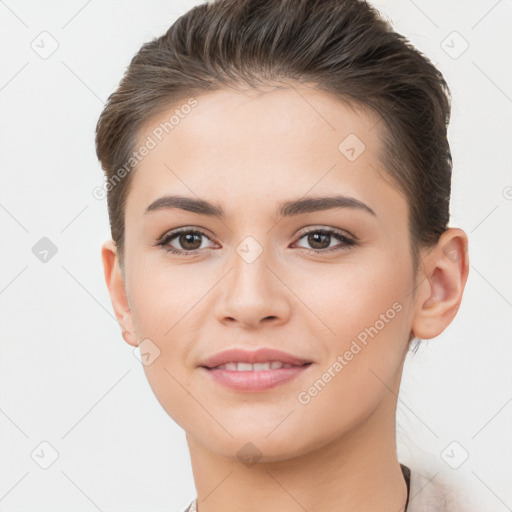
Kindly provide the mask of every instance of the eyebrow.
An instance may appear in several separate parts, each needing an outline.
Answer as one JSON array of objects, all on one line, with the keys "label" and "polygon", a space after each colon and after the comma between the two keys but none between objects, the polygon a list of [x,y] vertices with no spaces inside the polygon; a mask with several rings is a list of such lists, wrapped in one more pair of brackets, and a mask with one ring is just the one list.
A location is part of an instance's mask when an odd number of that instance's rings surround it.
[{"label": "eyebrow", "polygon": [[[284,202],[279,205],[278,211],[281,216],[286,217],[338,208],[350,208],[360,210],[376,216],[375,212],[368,206],[364,203],[354,198],[341,195],[321,197],[308,197]],[[203,215],[221,218],[222,220],[226,217],[225,213],[221,206],[212,203],[206,200],[181,196],[172,196],[166,195],[155,200],[145,209],[145,214],[153,211],[165,209],[175,208]]]}]

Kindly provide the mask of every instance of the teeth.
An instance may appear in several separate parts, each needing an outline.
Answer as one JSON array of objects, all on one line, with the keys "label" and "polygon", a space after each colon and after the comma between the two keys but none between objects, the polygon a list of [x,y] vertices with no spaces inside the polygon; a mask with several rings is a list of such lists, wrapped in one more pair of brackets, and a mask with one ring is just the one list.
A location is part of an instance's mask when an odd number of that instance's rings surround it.
[{"label": "teeth", "polygon": [[237,371],[252,371],[253,369],[253,365],[249,363],[238,362],[240,363],[237,364]]},{"label": "teeth", "polygon": [[248,365],[251,366],[252,366],[254,371],[269,370],[270,370],[271,366],[271,364],[270,362],[267,362],[263,363],[255,363],[252,365]]},{"label": "teeth", "polygon": [[232,362],[217,366],[216,369],[226,370],[233,371],[263,371],[267,370],[285,368],[289,368],[294,365],[289,364],[285,364],[280,361],[270,361],[268,362],[251,364],[246,362]]}]

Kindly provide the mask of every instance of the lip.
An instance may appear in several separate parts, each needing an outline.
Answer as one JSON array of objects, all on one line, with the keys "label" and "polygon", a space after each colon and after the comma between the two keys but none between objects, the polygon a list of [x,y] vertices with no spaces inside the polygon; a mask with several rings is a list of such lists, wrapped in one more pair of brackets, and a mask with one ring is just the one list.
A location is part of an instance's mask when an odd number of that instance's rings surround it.
[{"label": "lip", "polygon": [[[235,390],[249,392],[257,392],[272,388],[296,378],[312,366],[312,362],[275,349],[264,348],[254,351],[250,351],[235,348],[221,352],[207,359],[200,367],[210,377],[217,383]],[[280,361],[285,364],[295,365],[291,367],[257,371],[236,371],[214,368],[220,365],[232,362],[262,363],[269,361]]]},{"label": "lip", "polygon": [[280,361],[285,364],[289,364],[297,366],[301,366],[312,361],[298,357],[282,351],[270,348],[263,348],[253,351],[248,351],[244,349],[236,348],[223,351],[212,356],[199,365],[210,369],[223,364],[234,362],[263,363],[269,361]]}]

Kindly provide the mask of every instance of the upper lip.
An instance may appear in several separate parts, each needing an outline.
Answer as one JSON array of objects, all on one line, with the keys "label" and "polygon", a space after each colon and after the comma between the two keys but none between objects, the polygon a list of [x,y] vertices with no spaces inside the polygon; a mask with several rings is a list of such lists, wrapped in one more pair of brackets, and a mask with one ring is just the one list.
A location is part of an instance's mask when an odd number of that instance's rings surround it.
[{"label": "upper lip", "polygon": [[217,353],[201,362],[200,366],[211,368],[228,363],[233,362],[262,363],[269,361],[280,361],[285,364],[300,365],[311,362],[307,360],[276,349],[266,348],[261,348],[254,351],[249,351],[244,349],[234,348]]}]

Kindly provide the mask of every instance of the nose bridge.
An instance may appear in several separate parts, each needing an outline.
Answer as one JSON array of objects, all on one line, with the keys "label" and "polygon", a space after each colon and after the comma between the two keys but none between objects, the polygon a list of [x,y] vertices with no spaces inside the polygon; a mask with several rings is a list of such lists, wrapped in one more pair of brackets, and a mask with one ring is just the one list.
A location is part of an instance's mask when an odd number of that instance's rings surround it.
[{"label": "nose bridge", "polygon": [[266,247],[253,236],[246,236],[233,252],[230,264],[231,270],[224,284],[222,295],[218,304],[217,315],[220,321],[235,320],[247,326],[253,326],[265,319],[273,319],[274,322],[285,319],[289,314],[289,307],[285,288],[270,268],[276,267],[271,247]]},{"label": "nose bridge", "polygon": [[269,292],[269,280],[271,273],[268,268],[272,264],[271,259],[271,250],[261,244],[252,236],[248,236],[236,247],[232,262],[233,267],[232,284],[235,288],[245,294],[249,293],[255,295]]}]

